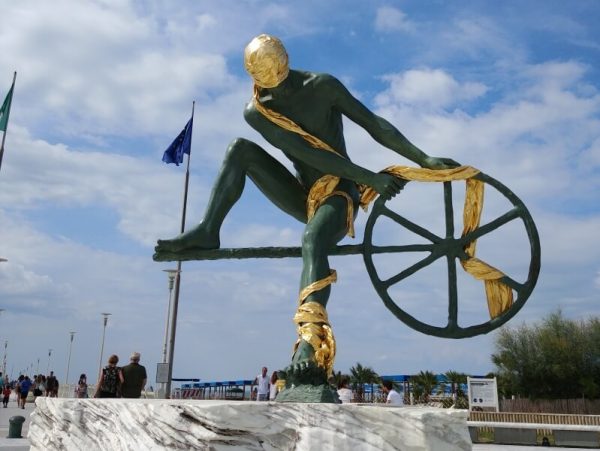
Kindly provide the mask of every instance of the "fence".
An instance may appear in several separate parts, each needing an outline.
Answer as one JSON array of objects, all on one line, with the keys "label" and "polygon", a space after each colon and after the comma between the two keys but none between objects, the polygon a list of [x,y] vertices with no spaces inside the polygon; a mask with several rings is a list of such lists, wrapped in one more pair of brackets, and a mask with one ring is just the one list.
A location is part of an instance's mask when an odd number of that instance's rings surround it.
[{"label": "fence", "polygon": [[572,414],[585,415],[600,415],[600,400],[578,399],[539,400],[532,400],[524,398],[519,398],[515,399],[500,399],[500,412],[545,413]]}]

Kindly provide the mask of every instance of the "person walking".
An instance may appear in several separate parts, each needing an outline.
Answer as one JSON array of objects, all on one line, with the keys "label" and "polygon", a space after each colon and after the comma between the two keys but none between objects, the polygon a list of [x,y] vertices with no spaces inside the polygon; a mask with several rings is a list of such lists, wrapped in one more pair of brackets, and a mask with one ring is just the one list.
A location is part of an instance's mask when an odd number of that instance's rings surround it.
[{"label": "person walking", "polygon": [[88,396],[87,391],[88,393],[88,387],[86,374],[81,374],[78,382],[77,391],[77,398],[87,398]]},{"label": "person walking", "polygon": [[393,382],[390,380],[384,380],[382,383],[383,392],[387,395],[386,400],[386,404],[398,406],[402,406],[404,404],[402,395],[396,391],[393,387]]},{"label": "person walking", "polygon": [[123,382],[121,392],[122,397],[127,398],[140,398],[141,394],[144,389],[147,381],[147,375],[145,367],[139,363],[141,356],[139,352],[134,352],[130,358],[130,363],[122,368],[121,370],[123,377]]},{"label": "person walking", "polygon": [[20,382],[19,387],[19,394],[18,392],[19,398],[18,397],[19,403],[19,407],[25,410],[25,406],[28,394],[30,389],[32,385],[32,383],[31,379],[27,376],[25,376],[23,380]]},{"label": "person walking", "polygon": [[46,396],[53,397],[57,397],[59,385],[59,383],[56,377],[55,376],[53,371],[51,371],[49,376],[47,377],[45,386],[46,390]]},{"label": "person walking", "polygon": [[270,401],[274,401],[277,395],[278,391],[277,383],[278,379],[278,372],[274,371],[271,376],[270,381],[270,390],[269,399]]},{"label": "person walking", "polygon": [[3,407],[6,408],[8,407],[8,404],[11,392],[11,388],[9,383],[4,383],[2,392],[3,398]]},{"label": "person walking", "polygon": [[119,360],[118,356],[113,354],[108,359],[108,365],[103,368],[101,372],[94,397],[97,398],[114,398],[119,397],[120,386],[123,382],[123,375],[120,367],[116,366]]},{"label": "person walking", "polygon": [[261,373],[255,378],[254,383],[258,385],[257,394],[257,401],[268,401],[270,392],[269,389],[269,378],[267,374],[268,370],[267,367],[263,367]]}]

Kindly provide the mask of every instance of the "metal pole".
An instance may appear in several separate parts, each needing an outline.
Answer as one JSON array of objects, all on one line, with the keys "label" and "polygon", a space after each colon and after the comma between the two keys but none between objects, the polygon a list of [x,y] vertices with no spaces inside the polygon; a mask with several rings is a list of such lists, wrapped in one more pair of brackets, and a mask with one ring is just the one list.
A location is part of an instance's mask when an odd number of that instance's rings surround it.
[{"label": "metal pole", "polygon": [[74,336],[76,332],[75,331],[71,331],[69,332],[70,336],[70,341],[68,359],[66,374],[65,382],[65,386],[68,386],[69,372],[70,368],[70,364],[72,348]]},{"label": "metal pole", "polygon": [[[169,296],[167,312],[166,318],[165,333],[163,346],[163,350],[162,363],[166,363],[167,361],[168,346],[169,334],[169,328],[171,316],[172,296],[173,288],[174,286],[175,276],[178,270],[168,269],[163,271],[167,272],[169,284]],[[160,390],[164,392],[161,397],[165,397],[167,392],[166,389],[166,384],[162,382]]]},{"label": "metal pole", "polygon": [[[2,373],[4,377],[6,374],[6,366],[7,346],[8,342],[9,341],[5,340],[4,351],[4,356],[3,360]],[[0,315],[6,310],[2,308],[1,308],[0,309]],[[1,259],[0,257],[0,261],[6,261],[5,259]]]},{"label": "metal pole", "polygon": [[8,340],[5,340],[4,347],[3,368],[3,374],[6,375],[6,366],[7,354],[7,350]]},{"label": "metal pole", "polygon": [[48,352],[48,361],[47,370],[46,374],[48,375],[49,373],[50,361],[51,357],[52,349],[49,349]]},{"label": "metal pole", "polygon": [[[168,399],[171,397],[171,391],[173,367],[177,317],[181,275],[181,261],[177,261],[177,273],[175,277],[175,289],[171,315],[169,344],[168,361],[168,380],[166,384],[166,389],[165,398]],[[190,154],[188,154],[184,191],[183,206],[182,210],[181,227],[180,232],[184,233],[185,229],[186,209],[189,181]],[[192,119],[194,115],[195,100],[192,106]],[[190,148],[191,146],[191,139],[190,141]]]},{"label": "metal pole", "polygon": [[105,338],[105,334],[108,318],[111,314],[112,313],[100,313],[103,317],[103,332],[101,346],[100,357],[99,362],[98,377],[98,381],[100,380],[100,376],[102,367],[102,363],[104,347]]},{"label": "metal pole", "polygon": [[38,356],[37,361],[36,374],[39,375],[39,367],[40,359]]}]

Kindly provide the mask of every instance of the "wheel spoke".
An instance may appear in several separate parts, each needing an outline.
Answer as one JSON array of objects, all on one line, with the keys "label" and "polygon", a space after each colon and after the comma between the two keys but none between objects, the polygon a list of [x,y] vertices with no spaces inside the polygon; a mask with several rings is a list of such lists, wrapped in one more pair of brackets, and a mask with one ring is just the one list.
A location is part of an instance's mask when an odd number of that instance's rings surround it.
[{"label": "wheel spoke", "polygon": [[466,235],[460,239],[463,246],[496,229],[505,224],[520,216],[520,209],[515,207],[503,215],[488,223],[484,225],[479,227]]},{"label": "wheel spoke", "polygon": [[450,238],[454,236],[454,218],[452,198],[452,186],[451,182],[444,182],[444,197],[445,209],[446,231],[446,238]]},{"label": "wheel spoke", "polygon": [[370,252],[373,254],[391,253],[410,252],[432,252],[435,246],[431,244],[415,244],[413,245],[408,245],[386,246],[372,246]]},{"label": "wheel spoke", "polygon": [[381,283],[387,288],[397,283],[407,277],[413,274],[424,267],[432,263],[436,260],[441,257],[441,254],[434,253],[421,260],[403,271],[388,279]]},{"label": "wheel spoke", "polygon": [[450,256],[447,257],[448,275],[448,291],[449,295],[448,316],[448,328],[453,329],[457,327],[458,306],[457,289],[456,259]]},{"label": "wheel spoke", "polygon": [[500,280],[501,282],[505,284],[518,293],[524,288],[524,284],[522,284],[516,281],[508,276],[504,275]]},{"label": "wheel spoke", "polygon": [[386,207],[382,207],[382,214],[388,217],[414,233],[419,235],[425,238],[434,243],[442,241],[442,238],[441,238],[420,226],[405,218],[394,212]]}]

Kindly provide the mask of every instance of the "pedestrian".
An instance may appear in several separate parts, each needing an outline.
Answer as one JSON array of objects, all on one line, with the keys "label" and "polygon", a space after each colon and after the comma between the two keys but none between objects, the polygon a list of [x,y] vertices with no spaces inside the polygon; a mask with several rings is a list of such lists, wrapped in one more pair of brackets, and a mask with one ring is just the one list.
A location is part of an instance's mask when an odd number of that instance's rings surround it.
[{"label": "pedestrian", "polygon": [[97,398],[115,398],[120,396],[120,386],[123,382],[123,376],[120,367],[116,366],[119,360],[118,356],[113,354],[108,359],[108,365],[103,368],[99,376],[96,391],[94,397]]},{"label": "pedestrian", "polygon": [[353,399],[353,394],[352,390],[348,386],[348,377],[343,377],[338,384],[338,388],[337,393],[341,403],[351,403]]},{"label": "pedestrian", "polygon": [[25,406],[28,394],[30,389],[32,385],[32,382],[28,376],[25,376],[23,380],[21,382],[19,386],[19,406],[23,409],[25,409]]},{"label": "pedestrian", "polygon": [[77,398],[88,398],[88,393],[87,395],[88,390],[87,379],[86,374],[81,374],[79,379],[78,384],[76,391],[77,395]]},{"label": "pedestrian", "polygon": [[121,370],[123,377],[123,382],[121,392],[122,397],[127,398],[140,398],[142,392],[145,387],[147,380],[147,375],[145,367],[139,363],[141,356],[139,352],[134,352],[130,358],[130,363],[122,368]]},{"label": "pedestrian", "polygon": [[267,367],[263,367],[260,375],[255,378],[254,383],[258,385],[257,394],[257,401],[269,401],[269,378],[267,375],[268,370]]},{"label": "pedestrian", "polygon": [[49,376],[47,377],[45,386],[46,390],[46,396],[53,397],[57,397],[59,383],[56,377],[55,376],[53,371],[51,371]]},{"label": "pedestrian", "polygon": [[386,400],[386,404],[398,406],[402,406],[404,404],[402,395],[399,394],[393,387],[393,382],[390,380],[384,380],[382,384],[383,392],[387,395]]},{"label": "pedestrian", "polygon": [[8,407],[9,397],[10,399],[11,389],[10,384],[6,383],[3,386],[2,394],[3,396],[3,407],[6,408]]},{"label": "pedestrian", "polygon": [[270,388],[269,399],[270,401],[274,401],[277,395],[278,391],[277,383],[278,379],[278,376],[277,371],[274,371],[270,379]]}]

